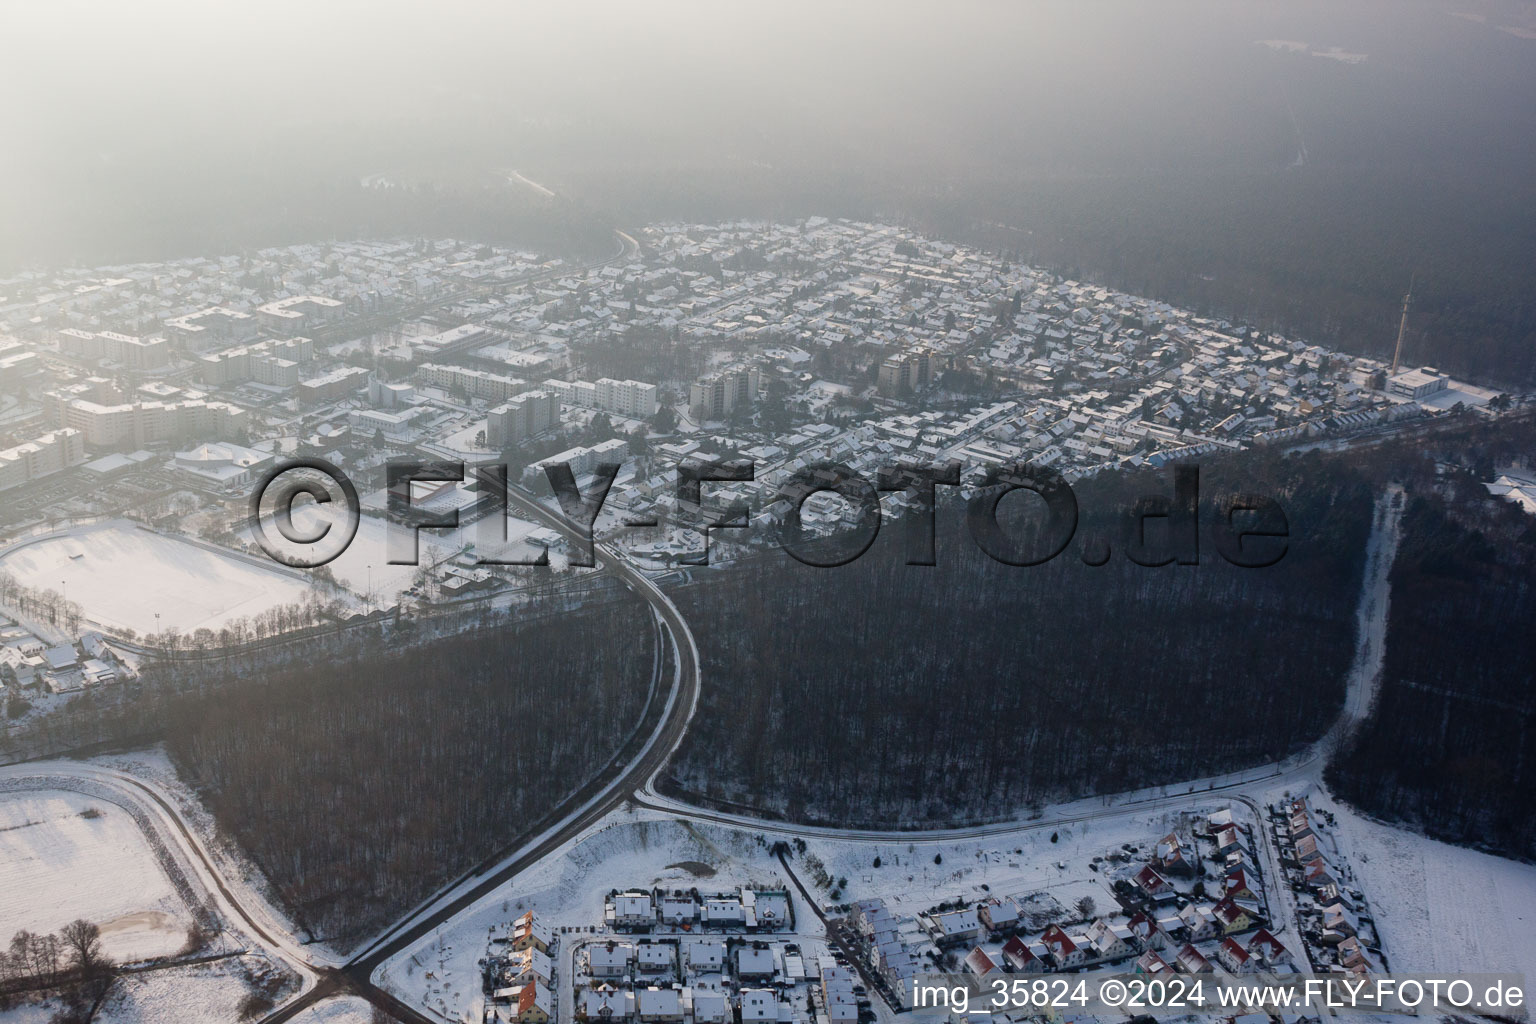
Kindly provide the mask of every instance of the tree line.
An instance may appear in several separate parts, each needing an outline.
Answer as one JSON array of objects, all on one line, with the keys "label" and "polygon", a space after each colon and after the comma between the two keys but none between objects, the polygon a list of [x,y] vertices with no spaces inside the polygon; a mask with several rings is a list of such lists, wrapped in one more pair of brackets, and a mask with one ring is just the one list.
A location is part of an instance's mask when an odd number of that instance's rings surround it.
[{"label": "tree line", "polygon": [[64,1008],[52,1018],[53,1024],[72,1024],[89,1021],[115,977],[116,965],[102,950],[100,926],[85,919],[77,919],[65,925],[58,933],[35,933],[22,928],[13,935],[7,948],[0,949],[0,1010],[14,1004],[23,993],[58,992],[64,999]]}]

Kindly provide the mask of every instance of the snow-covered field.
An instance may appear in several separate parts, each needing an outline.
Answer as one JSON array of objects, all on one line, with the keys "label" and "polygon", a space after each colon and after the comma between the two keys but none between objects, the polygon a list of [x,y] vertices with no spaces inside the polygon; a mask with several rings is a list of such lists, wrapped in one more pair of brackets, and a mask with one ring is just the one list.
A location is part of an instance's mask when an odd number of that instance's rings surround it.
[{"label": "snow-covered field", "polygon": [[183,946],[191,918],[132,817],[117,805],[73,792],[52,790],[0,794],[0,927],[2,942],[18,929],[54,933],[73,920],[82,917],[101,925],[104,950],[120,962],[174,953]]},{"label": "snow-covered field", "polygon": [[293,1020],[298,1024],[370,1024],[374,1019],[371,1004],[358,996],[328,998],[300,1012]]},{"label": "snow-covered field", "polygon": [[[181,966],[119,977],[94,1018],[100,1024],[230,1024],[247,1018],[242,1016],[242,1004],[252,990],[251,979],[269,973],[270,965],[259,957],[244,956],[208,963]],[[8,1011],[0,1011],[0,1024],[46,1024],[61,1007],[60,1000],[51,999],[40,1002],[27,1002]],[[328,1016],[300,1016],[295,1019],[308,1024],[367,1024],[369,1018],[353,1007],[345,1005]],[[315,1010],[328,1011],[330,1004],[320,1004]],[[335,1000],[331,1003],[353,1003],[361,1000]]]},{"label": "snow-covered field", "polygon": [[179,1024],[191,1021],[237,1021],[241,1019],[241,1005],[250,990],[238,960],[231,960],[153,972],[120,978],[98,1017],[105,1024]]},{"label": "snow-covered field", "polygon": [[18,546],[0,558],[0,567],[31,588],[58,591],[82,606],[87,620],[147,634],[156,632],[158,613],[160,629],[178,628],[185,633],[204,627],[215,629],[231,620],[254,615],[275,606],[300,602],[310,586],[304,579],[231,553],[225,554],[176,537],[157,534],[124,520],[81,527]]},{"label": "snow-covered field", "polygon": [[[810,840],[807,851],[822,860],[830,877],[847,880],[843,901],[882,897],[895,910],[913,915],[940,902],[961,898],[974,901],[993,896],[1023,896],[1043,891],[1067,908],[1087,895],[1104,911],[1115,909],[1110,866],[1092,867],[1093,858],[1105,856],[1127,843],[1146,849],[1175,828],[1188,837],[1190,813],[1180,810],[1133,812],[1050,828],[1032,829],[968,841],[900,841],[881,843]],[[1191,803],[1189,812],[1230,809],[1245,823],[1251,819],[1242,805],[1218,799],[1208,803]],[[805,884],[812,883],[806,871],[797,867]]]},{"label": "snow-covered field", "polygon": [[1370,821],[1333,802],[1320,801],[1339,817],[1338,842],[1354,869],[1359,885],[1373,905],[1391,970],[1398,973],[1442,974],[1456,972],[1536,972],[1536,865],[1521,863],[1442,843],[1406,830]]}]

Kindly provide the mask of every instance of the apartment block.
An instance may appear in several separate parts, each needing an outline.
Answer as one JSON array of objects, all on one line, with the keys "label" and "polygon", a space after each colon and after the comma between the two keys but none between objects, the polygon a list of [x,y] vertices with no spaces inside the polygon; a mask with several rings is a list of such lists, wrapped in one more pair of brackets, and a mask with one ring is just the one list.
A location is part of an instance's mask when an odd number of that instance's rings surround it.
[{"label": "apartment block", "polygon": [[492,448],[505,448],[548,430],[559,422],[559,402],[553,393],[542,389],[523,393],[490,410],[488,415],[487,442]]},{"label": "apartment block", "polygon": [[79,430],[63,428],[42,435],[20,445],[0,451],[0,491],[37,480],[83,462],[85,457],[83,436]]}]

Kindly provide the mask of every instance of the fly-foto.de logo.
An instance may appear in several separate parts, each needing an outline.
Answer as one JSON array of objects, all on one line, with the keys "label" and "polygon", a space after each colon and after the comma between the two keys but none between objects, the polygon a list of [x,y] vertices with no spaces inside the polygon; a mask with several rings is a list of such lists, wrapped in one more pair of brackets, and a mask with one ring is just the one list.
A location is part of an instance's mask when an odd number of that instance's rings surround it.
[{"label": "fly-foto.de logo", "polygon": [[[782,512],[773,537],[787,554],[810,567],[837,567],[855,561],[871,547],[882,526],[881,494],[905,493],[905,555],[909,566],[935,566],[935,513],[939,488],[961,485],[961,465],[953,461],[935,464],[896,464],[880,468],[873,484],[842,463],[824,462],[802,467],[776,489],[770,504]],[[1219,495],[1202,524],[1199,467],[1173,466],[1171,494],[1148,494],[1136,500],[1123,518],[1117,543],[1126,558],[1140,566],[1199,565],[1202,532],[1224,561],[1241,568],[1264,568],[1278,564],[1289,548],[1289,523],[1281,506],[1269,496],[1239,493]],[[254,534],[262,549],[284,565],[316,568],[344,553],[357,534],[362,509],[356,487],[340,469],[321,458],[290,460],[273,467],[258,483],[249,501]],[[1065,552],[1079,531],[1079,503],[1069,481],[1052,467],[1022,463],[990,468],[967,501],[965,518],[972,541],[999,563],[1023,567],[1044,564]],[[461,509],[430,511],[416,503],[412,485],[473,482],[477,497],[468,513],[487,549],[505,541],[510,489],[506,465],[397,461],[385,464],[388,564],[418,565],[420,530],[453,531],[461,528]],[[755,465],[746,459],[686,460],[677,465],[676,508],[697,514],[687,526],[703,534],[702,549],[679,559],[682,565],[708,565],[710,535],[717,530],[752,530],[751,510],[743,503],[712,510],[705,506],[705,484],[754,482]],[[558,523],[575,540],[571,565],[594,565],[594,527],[621,468],[617,463],[597,464],[582,487],[568,462],[544,465],[545,476],[564,516]],[[825,493],[840,496],[849,511],[830,535],[807,530],[801,513],[812,496]],[[1029,531],[1010,531],[998,514],[1002,499],[1020,490],[1035,494],[1043,517]],[[1098,567],[1110,561],[1116,542],[1095,535],[1078,546],[1083,563]],[[294,520],[295,505],[303,497],[340,510],[341,516],[316,517],[303,527]],[[483,565],[549,565],[547,552],[523,560],[480,556]],[[654,517],[622,519],[615,529],[651,528],[660,525]]]}]

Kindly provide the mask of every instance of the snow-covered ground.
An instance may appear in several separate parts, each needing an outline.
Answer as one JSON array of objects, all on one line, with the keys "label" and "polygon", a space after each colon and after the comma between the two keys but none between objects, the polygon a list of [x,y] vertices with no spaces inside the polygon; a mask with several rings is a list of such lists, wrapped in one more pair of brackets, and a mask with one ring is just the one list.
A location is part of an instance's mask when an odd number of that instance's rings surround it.
[{"label": "snow-covered ground", "polygon": [[121,962],[175,953],[184,945],[192,918],[130,814],[109,802],[65,790],[0,793],[0,920],[1,942],[21,928],[36,932],[56,932],[78,917],[100,924],[105,952]]},{"label": "snow-covered ground", "polygon": [[85,617],[92,622],[148,634],[160,629],[179,628],[184,634],[203,627],[214,629],[234,619],[253,616],[269,608],[301,601],[311,585],[302,577],[229,552],[223,552],[181,538],[159,534],[124,520],[87,525],[19,545],[0,557],[0,567],[30,588],[57,591],[83,607]]},{"label": "snow-covered ground", "polygon": [[[962,898],[973,902],[991,896],[1023,896],[1043,891],[1067,908],[1086,895],[1105,913],[1117,909],[1110,885],[1116,875],[1108,863],[1093,867],[1094,857],[1105,857],[1128,843],[1148,851],[1156,841],[1176,829],[1188,839],[1192,814],[1230,808],[1240,822],[1252,822],[1243,805],[1215,798],[1212,802],[1192,802],[1187,809],[1134,812],[1046,828],[1037,828],[972,840],[925,841],[915,835],[911,841],[849,842],[817,838],[809,841],[807,852],[820,858],[832,879],[848,879],[841,898],[845,902],[880,896],[896,911],[913,915],[940,902]],[[796,861],[801,880],[809,887],[812,881]]]},{"label": "snow-covered ground", "polygon": [[298,1024],[370,1024],[374,1019],[371,1004],[359,997],[347,996],[323,1000],[301,1011],[293,1020]]},{"label": "snow-covered ground", "polygon": [[244,972],[252,967],[242,958],[123,977],[119,979],[96,1019],[106,1024],[179,1024],[191,1021],[237,1021],[242,1019],[241,1006],[251,990]]},{"label": "snow-covered ground", "polygon": [[[240,956],[214,962],[175,967],[118,977],[94,1018],[100,1024],[214,1024],[249,1019],[242,1015],[243,1004],[253,990],[252,979],[270,975],[270,965],[258,957]],[[0,1011],[0,1024],[46,1024],[62,1005],[56,998],[39,1002],[27,1002],[7,1011]],[[298,1017],[298,1021],[334,1024],[367,1024],[367,1016],[345,1016],[344,1012],[334,1016]]]},{"label": "snow-covered ground", "polygon": [[[6,940],[13,928],[52,931],[78,916],[101,924],[106,952],[121,962],[174,954],[184,948],[193,907],[206,905],[218,912],[224,930],[199,952],[205,954],[240,954],[239,959],[217,961],[243,978],[262,978],[269,992],[283,998],[315,983],[311,964],[340,962],[322,946],[302,946],[285,917],[265,899],[266,884],[212,822],[160,751],[143,751],[86,761],[34,762],[0,767],[0,840],[0,928]],[[155,977],[154,984],[164,987],[187,971],[189,1000],[195,1004],[245,997],[241,979],[183,964]],[[134,995],[127,1020],[235,1020],[239,1015],[176,1016],[172,1009],[152,1014],[131,1009],[147,999],[172,1007],[178,1005],[174,991],[161,1000],[155,991]],[[39,825],[56,822],[64,834],[50,841]],[[82,824],[108,830],[97,836],[81,833]],[[174,921],[174,931],[166,931],[157,913]],[[31,1019],[0,1015],[2,1024]],[[12,906],[26,913],[24,921],[12,918]],[[203,861],[206,856],[216,867],[218,882]],[[178,820],[193,834],[190,839],[175,825]],[[159,801],[177,808],[175,820]],[[101,815],[82,816],[94,807]]]},{"label": "snow-covered ground", "polygon": [[1313,804],[1327,807],[1338,817],[1337,843],[1354,870],[1358,884],[1373,906],[1390,968],[1395,973],[1444,974],[1458,972],[1496,973],[1536,971],[1536,865],[1526,864],[1439,842],[1410,831],[1371,821],[1334,802],[1317,798]]}]

